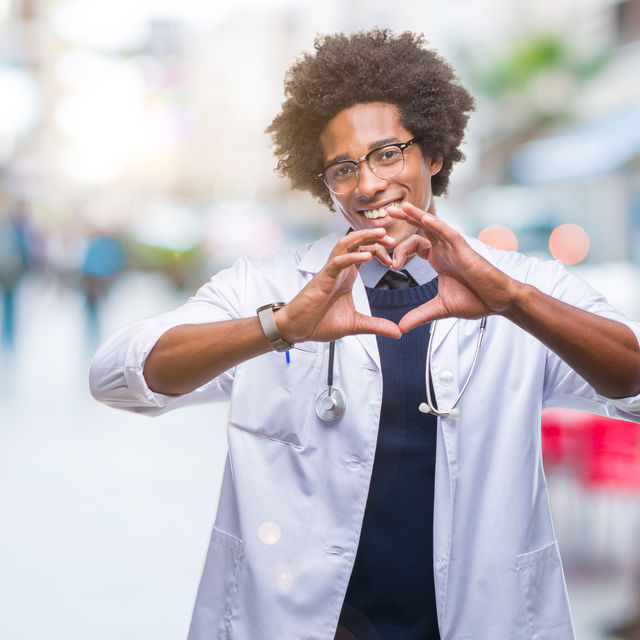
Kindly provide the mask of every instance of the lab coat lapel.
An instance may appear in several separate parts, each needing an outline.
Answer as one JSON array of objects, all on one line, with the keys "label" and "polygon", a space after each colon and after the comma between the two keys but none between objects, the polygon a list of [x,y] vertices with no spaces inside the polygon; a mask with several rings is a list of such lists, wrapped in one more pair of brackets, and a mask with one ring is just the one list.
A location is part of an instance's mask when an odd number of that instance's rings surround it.
[{"label": "lab coat lapel", "polygon": [[341,232],[337,232],[328,236],[322,238],[309,245],[306,252],[302,257],[297,267],[299,271],[311,273],[315,275],[325,265],[330,253],[340,238],[345,234]]},{"label": "lab coat lapel", "polygon": [[[356,311],[365,315],[371,315],[370,307],[365,286],[361,278],[359,276],[354,283],[352,294]],[[355,336],[365,349],[378,368],[382,368],[381,367],[376,335],[372,334],[360,334]]]},{"label": "lab coat lapel", "polygon": [[444,339],[460,319],[453,317],[439,320],[438,319],[433,338],[433,345],[432,349],[435,354]]}]

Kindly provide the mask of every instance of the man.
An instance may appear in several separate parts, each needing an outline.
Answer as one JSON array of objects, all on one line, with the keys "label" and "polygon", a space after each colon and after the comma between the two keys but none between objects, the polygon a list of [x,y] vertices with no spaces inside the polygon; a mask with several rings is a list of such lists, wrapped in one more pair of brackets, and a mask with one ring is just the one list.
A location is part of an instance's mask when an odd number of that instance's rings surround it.
[{"label": "man", "polygon": [[567,596],[545,488],[540,449],[540,413],[545,406],[569,406],[634,420],[640,419],[640,325],[626,320],[593,290],[559,265],[489,248],[454,231],[436,216],[433,196],[445,193],[473,102],[445,62],[413,34],[374,32],[319,38],[315,52],[300,59],[288,73],[284,106],[270,127],[283,175],[342,213],[352,231],[255,262],[244,259],[210,279],[182,308],[124,329],[99,349],[91,369],[92,392],[107,404],[154,415],[187,403],[230,398],[229,449],[219,506],[191,624],[190,638],[410,640],[574,638]]}]

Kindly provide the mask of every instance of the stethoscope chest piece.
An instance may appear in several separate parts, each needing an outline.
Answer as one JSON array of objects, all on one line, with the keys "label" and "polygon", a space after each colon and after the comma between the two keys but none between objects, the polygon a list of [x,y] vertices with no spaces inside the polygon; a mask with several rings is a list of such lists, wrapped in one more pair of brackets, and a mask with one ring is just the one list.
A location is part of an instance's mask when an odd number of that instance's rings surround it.
[{"label": "stethoscope chest piece", "polygon": [[346,406],[346,402],[344,394],[340,390],[335,387],[329,387],[319,395],[317,399],[315,408],[318,418],[326,422],[331,422],[340,418],[343,413]]},{"label": "stethoscope chest piece", "polygon": [[327,388],[317,397],[315,408],[318,418],[326,422],[332,422],[338,420],[342,415],[346,406],[346,399],[344,393],[339,389],[333,386],[333,371],[335,352],[335,341],[331,341],[329,349],[329,358],[327,374]]}]

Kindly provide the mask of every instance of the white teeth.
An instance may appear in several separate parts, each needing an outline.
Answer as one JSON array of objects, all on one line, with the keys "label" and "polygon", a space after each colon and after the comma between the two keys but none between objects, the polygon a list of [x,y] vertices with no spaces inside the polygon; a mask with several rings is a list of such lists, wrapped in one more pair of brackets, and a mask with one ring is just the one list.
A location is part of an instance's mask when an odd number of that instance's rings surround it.
[{"label": "white teeth", "polygon": [[364,212],[365,217],[369,219],[373,219],[387,216],[386,211],[383,207],[382,209],[370,210]]},{"label": "white teeth", "polygon": [[377,209],[370,210],[366,210],[362,212],[367,219],[374,219],[384,217],[387,215],[386,209],[390,206],[395,206],[399,205],[400,201],[390,203],[384,207]]}]

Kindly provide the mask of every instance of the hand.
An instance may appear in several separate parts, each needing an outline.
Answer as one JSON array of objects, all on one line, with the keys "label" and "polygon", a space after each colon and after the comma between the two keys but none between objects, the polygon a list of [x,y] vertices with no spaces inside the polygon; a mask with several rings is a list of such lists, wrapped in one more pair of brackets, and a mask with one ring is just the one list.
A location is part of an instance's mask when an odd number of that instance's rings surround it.
[{"label": "hand", "polygon": [[487,315],[503,313],[512,303],[519,283],[496,268],[474,251],[460,234],[434,215],[426,212],[409,203],[404,203],[399,207],[389,208],[388,213],[391,217],[408,221],[417,227],[416,233],[398,245],[394,250],[392,265],[393,269],[400,269],[411,256],[416,255],[428,260],[439,276],[438,293],[436,297],[406,314],[398,324],[403,333],[430,320],[450,317],[469,318],[479,318]]},{"label": "hand", "polygon": [[[339,240],[324,266],[293,300],[276,312],[275,318],[280,334],[286,342],[295,343],[309,340],[330,341],[348,335],[372,333],[399,339],[403,334],[396,324],[386,319],[369,316],[356,312],[351,291],[360,265],[373,257],[373,253],[387,253],[372,247],[393,247],[395,240],[385,235],[384,228],[353,231]],[[392,260],[387,256],[388,264]]]}]

